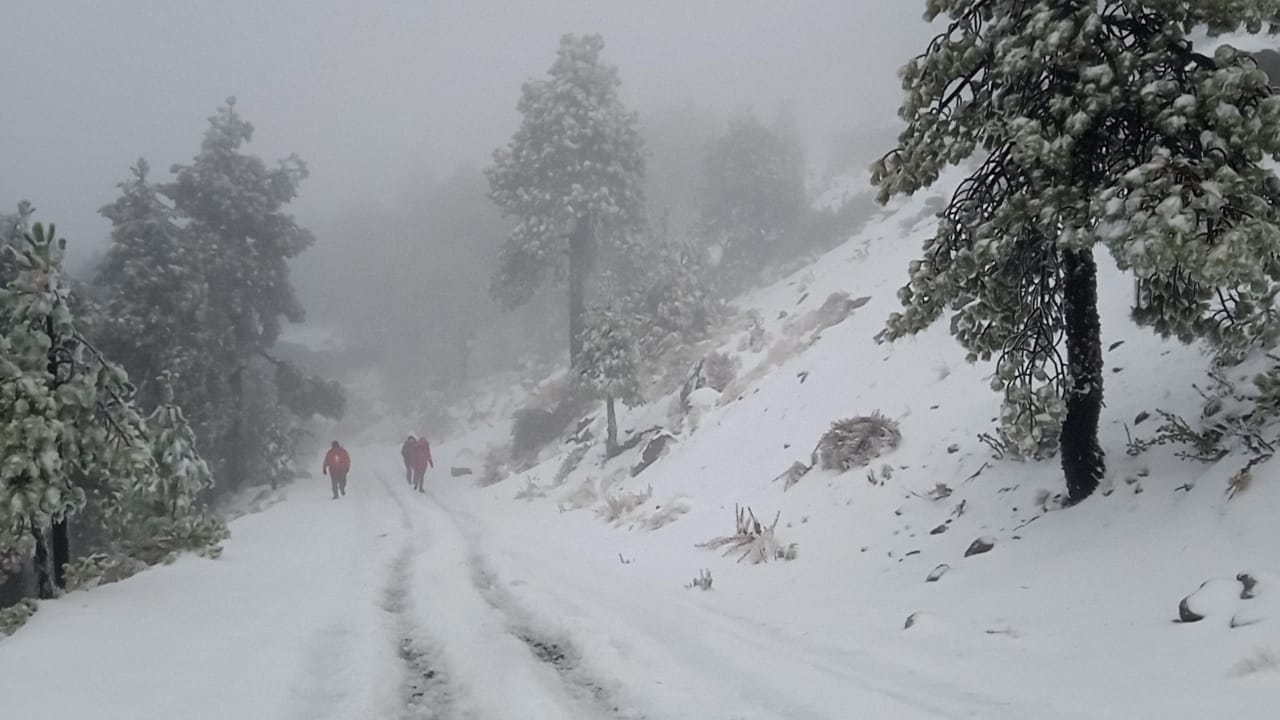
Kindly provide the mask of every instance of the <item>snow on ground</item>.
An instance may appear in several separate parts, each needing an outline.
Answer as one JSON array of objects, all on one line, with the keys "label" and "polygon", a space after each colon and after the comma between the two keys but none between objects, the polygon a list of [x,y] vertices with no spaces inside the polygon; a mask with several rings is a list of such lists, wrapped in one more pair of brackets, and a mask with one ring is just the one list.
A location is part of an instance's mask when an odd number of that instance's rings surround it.
[{"label": "snow on ground", "polygon": [[[722,394],[701,390],[688,417],[666,396],[619,416],[624,434],[662,425],[674,438],[666,455],[633,478],[640,448],[605,463],[597,446],[559,483],[555,477],[572,445],[556,443],[531,468],[486,488],[446,472],[451,464],[480,469],[486,448],[506,439],[508,411],[525,391],[488,392],[483,407],[505,409],[437,447],[428,496],[407,491],[395,445],[355,446],[349,498],[330,501],[324,477],[295,484],[288,501],[236,521],[222,560],[185,559],[118,584],[44,604],[28,626],[0,646],[5,717],[192,718],[1020,718],[1188,718],[1268,715],[1280,695],[1279,476],[1260,465],[1249,488],[1229,500],[1226,481],[1245,461],[1233,455],[1214,465],[1184,463],[1167,446],[1130,457],[1125,433],[1149,434],[1155,420],[1135,426],[1135,415],[1160,408],[1196,417],[1206,359],[1194,348],[1161,342],[1125,319],[1131,282],[1105,266],[1101,278],[1107,388],[1103,432],[1109,466],[1103,491],[1075,509],[1053,510],[1062,481],[1055,464],[997,462],[976,435],[991,429],[999,398],[986,389],[987,366],[968,366],[943,325],[893,347],[874,342],[938,200],[924,195],[895,205],[817,263],[739,301],[741,311],[756,310],[766,333],[753,349],[745,323],[721,347],[742,362],[738,379]],[[902,445],[864,470],[810,471],[788,490],[777,476],[808,455],[831,420],[878,410],[902,423]],[[735,504],[749,505],[766,524],[778,513],[777,540],[797,547],[796,559],[752,565],[695,545],[733,531]],[[834,291],[869,299],[841,323],[815,332],[814,313]],[[1177,623],[1180,600],[1208,582],[1188,603],[1209,617],[1197,623]],[[1252,600],[1235,597],[1237,572],[1261,578]],[[980,536],[995,542],[990,552],[965,558],[966,548]],[[704,569],[714,578],[710,591],[685,587]]]}]

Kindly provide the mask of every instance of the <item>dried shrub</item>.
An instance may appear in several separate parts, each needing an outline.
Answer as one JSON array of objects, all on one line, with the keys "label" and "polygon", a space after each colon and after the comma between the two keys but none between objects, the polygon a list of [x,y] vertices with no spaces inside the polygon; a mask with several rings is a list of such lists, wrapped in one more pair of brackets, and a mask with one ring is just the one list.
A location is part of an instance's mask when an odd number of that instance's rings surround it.
[{"label": "dried shrub", "polygon": [[532,478],[526,478],[526,482],[525,486],[516,492],[515,499],[532,501],[533,499],[546,497],[546,489],[536,484]]},{"label": "dried shrub", "polygon": [[685,585],[685,589],[690,589],[697,588],[704,591],[710,590],[712,586],[713,582],[711,574],[708,569],[703,569],[689,584]]},{"label": "dried shrub", "polygon": [[625,491],[615,494],[605,492],[603,505],[595,512],[607,522],[615,522],[630,514],[649,501],[652,496],[653,491],[651,486],[641,493]]},{"label": "dried shrub", "polygon": [[723,556],[739,552],[738,563],[749,559],[752,564],[767,562],[771,559],[793,560],[797,555],[797,544],[783,545],[776,537],[775,532],[780,516],[778,512],[772,524],[765,526],[755,517],[752,510],[735,505],[736,531],[734,535],[718,537],[696,546],[712,550],[727,546]]},{"label": "dried shrub", "polygon": [[589,450],[591,446],[584,444],[574,447],[565,457],[554,476],[553,483],[556,486],[562,485],[566,481],[568,477],[579,465]]},{"label": "dried shrub", "polygon": [[844,471],[854,467],[865,466],[885,452],[899,446],[901,433],[897,422],[877,412],[867,416],[858,416],[834,422],[829,430],[823,435],[814,451],[814,462],[820,462],[822,468]]}]

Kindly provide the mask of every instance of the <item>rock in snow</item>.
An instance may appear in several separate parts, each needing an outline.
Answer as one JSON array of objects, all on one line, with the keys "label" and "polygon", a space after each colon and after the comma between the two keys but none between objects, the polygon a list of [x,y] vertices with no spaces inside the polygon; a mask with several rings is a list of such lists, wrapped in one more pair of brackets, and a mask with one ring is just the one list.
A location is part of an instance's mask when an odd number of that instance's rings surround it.
[{"label": "rock in snow", "polygon": [[995,539],[989,536],[983,536],[974,540],[965,552],[963,557],[968,557],[974,555],[984,554],[994,548],[995,544]]}]

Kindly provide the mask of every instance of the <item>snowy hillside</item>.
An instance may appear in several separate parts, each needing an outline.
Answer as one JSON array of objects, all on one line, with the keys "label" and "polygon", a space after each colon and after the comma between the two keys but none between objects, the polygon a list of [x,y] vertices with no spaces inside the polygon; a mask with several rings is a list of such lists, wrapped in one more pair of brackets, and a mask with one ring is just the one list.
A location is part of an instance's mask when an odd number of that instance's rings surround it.
[{"label": "snowy hillside", "polygon": [[[349,498],[332,502],[322,477],[292,487],[290,500],[235,522],[222,560],[187,559],[112,586],[46,603],[25,629],[0,644],[5,716],[71,718],[365,718],[1139,718],[1266,717],[1280,690],[1280,476],[1267,464],[1255,468],[1250,486],[1229,498],[1228,480],[1244,462],[1235,456],[1207,465],[1179,460],[1174,446],[1128,455],[1126,428],[1139,437],[1154,430],[1134,418],[1161,409],[1196,417],[1206,362],[1198,349],[1160,341],[1126,319],[1132,283],[1105,263],[1100,281],[1107,384],[1102,432],[1109,469],[1103,490],[1074,509],[1054,510],[1062,484],[1058,465],[997,461],[977,435],[991,431],[1000,398],[986,388],[990,367],[968,365],[943,322],[915,340],[887,346],[874,342],[920,242],[930,232],[939,197],[921,196],[890,206],[845,244],[795,274],[740,301],[741,330],[721,339],[719,349],[740,363],[726,391],[694,390],[683,410],[675,392],[619,415],[622,437],[649,432],[635,448],[605,463],[603,444],[552,443],[531,468],[483,488],[476,483],[487,448],[507,442],[508,423],[488,421],[438,446],[427,496],[407,492],[396,444],[402,433],[388,427],[386,444],[354,448]],[[783,476],[796,462],[807,465],[817,440],[834,420],[877,411],[900,423],[901,444],[864,467],[840,473],[816,467],[789,483]],[[697,545],[733,533],[739,504],[776,529],[769,562],[754,564]],[[1212,581],[1192,602],[1206,620],[1177,624],[1180,600]],[[666,453],[633,477],[650,440],[665,435]],[[1260,580],[1250,600],[1239,599],[1242,571]],[[496,388],[484,406],[510,408],[516,402]],[[477,475],[449,477],[450,465],[469,465]],[[966,557],[966,550],[981,537],[992,549]],[[711,589],[687,587],[707,570]],[[602,410],[587,430],[604,436]]]}]

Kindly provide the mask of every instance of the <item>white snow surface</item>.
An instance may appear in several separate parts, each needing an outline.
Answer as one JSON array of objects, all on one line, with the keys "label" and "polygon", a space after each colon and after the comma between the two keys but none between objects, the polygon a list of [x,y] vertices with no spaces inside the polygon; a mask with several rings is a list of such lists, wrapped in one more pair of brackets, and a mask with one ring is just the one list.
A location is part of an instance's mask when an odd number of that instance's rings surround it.
[{"label": "white snow surface", "polygon": [[[1206,360],[1200,350],[1161,341],[1127,321],[1129,282],[1104,259],[1100,275],[1107,386],[1102,432],[1109,472],[1100,493],[1068,511],[1041,501],[1063,489],[1057,464],[996,461],[976,434],[991,430],[1000,399],[987,389],[988,365],[969,366],[942,322],[916,339],[888,346],[873,342],[922,239],[933,229],[927,194],[893,205],[850,241],[794,275],[739,301],[740,309],[758,309],[769,331],[765,350],[739,350],[746,330],[724,338],[721,349],[742,359],[740,378],[716,399],[700,393],[695,420],[681,419],[671,395],[619,414],[623,436],[661,424],[674,438],[664,456],[632,478],[643,445],[608,462],[595,446],[561,485],[553,481],[571,444],[554,443],[535,466],[482,489],[476,485],[486,447],[503,442],[510,427],[500,413],[433,447],[437,463],[425,495],[409,493],[399,463],[400,428],[387,427],[385,440],[354,447],[348,497],[334,502],[321,475],[291,486],[288,500],[235,521],[222,559],[185,558],[120,583],[46,602],[25,628],[0,643],[0,718],[644,718],[735,719],[956,718],[1007,719],[1269,717],[1280,700],[1280,612],[1272,579],[1249,601],[1234,597],[1237,572],[1271,579],[1280,575],[1280,477],[1269,463],[1256,466],[1250,487],[1229,499],[1227,481],[1247,460],[1236,454],[1210,465],[1179,460],[1171,446],[1127,455],[1126,429],[1140,437],[1154,430],[1157,407],[1197,418]],[[808,455],[831,421],[878,410],[900,422],[903,443],[862,471],[810,471],[786,492],[777,476]],[[695,545],[733,532],[736,505],[749,506],[766,525],[779,513],[776,541],[799,549],[796,558],[753,565]],[[813,334],[802,320],[834,291],[871,299],[841,323]],[[1201,623],[1177,623],[1179,601],[1208,582]],[[974,538],[996,541],[985,555],[962,556]],[[685,588],[705,568],[714,577],[710,591]],[[477,475],[450,478],[449,465],[469,465]],[[951,567],[936,583],[924,580],[942,562]]]}]

